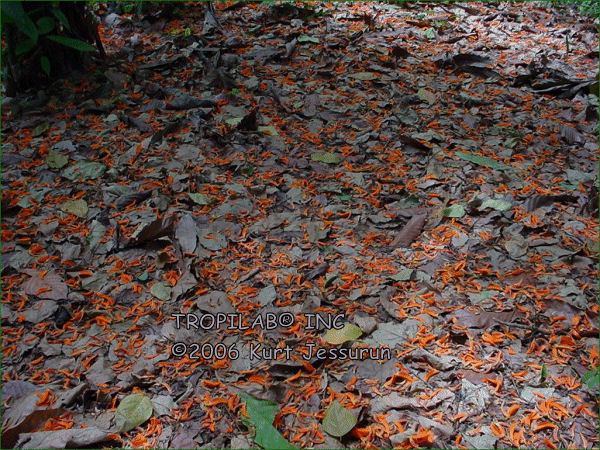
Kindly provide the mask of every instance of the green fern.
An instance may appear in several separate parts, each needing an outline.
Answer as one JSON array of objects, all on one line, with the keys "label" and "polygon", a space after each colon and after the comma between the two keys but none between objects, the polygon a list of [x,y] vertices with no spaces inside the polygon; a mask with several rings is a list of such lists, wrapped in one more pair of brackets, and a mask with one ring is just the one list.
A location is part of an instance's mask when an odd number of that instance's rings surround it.
[{"label": "green fern", "polygon": [[582,378],[582,382],[588,385],[588,387],[592,389],[599,385],[600,383],[600,375],[599,368],[594,368],[596,369],[591,370],[585,374]]}]

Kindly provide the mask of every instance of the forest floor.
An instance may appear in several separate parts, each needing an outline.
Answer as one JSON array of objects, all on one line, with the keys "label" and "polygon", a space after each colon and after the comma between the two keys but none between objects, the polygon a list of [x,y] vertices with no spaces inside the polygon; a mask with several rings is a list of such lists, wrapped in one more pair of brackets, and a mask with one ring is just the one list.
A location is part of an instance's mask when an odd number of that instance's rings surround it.
[{"label": "forest floor", "polygon": [[[95,62],[88,72],[33,96],[2,100],[2,448],[122,447],[133,448],[397,448],[598,448],[598,388],[581,380],[598,362],[598,21],[539,3],[242,3],[181,4],[168,11],[152,4],[138,17],[122,11],[97,10],[108,59]],[[345,359],[345,352],[360,347],[375,349],[362,360]],[[332,323],[311,328],[312,313]],[[224,317],[233,321],[218,328],[210,320]],[[257,321],[276,317],[277,328]],[[186,328],[198,318],[204,329]]]}]

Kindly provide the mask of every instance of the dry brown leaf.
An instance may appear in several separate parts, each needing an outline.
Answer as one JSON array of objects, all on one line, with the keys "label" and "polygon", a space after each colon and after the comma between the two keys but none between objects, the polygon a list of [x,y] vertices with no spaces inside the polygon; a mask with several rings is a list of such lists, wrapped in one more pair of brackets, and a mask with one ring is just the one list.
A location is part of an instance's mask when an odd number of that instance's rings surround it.
[{"label": "dry brown leaf", "polygon": [[409,247],[412,242],[419,236],[422,230],[426,220],[426,215],[416,215],[411,218],[401,230],[394,240],[390,244],[392,248]]}]

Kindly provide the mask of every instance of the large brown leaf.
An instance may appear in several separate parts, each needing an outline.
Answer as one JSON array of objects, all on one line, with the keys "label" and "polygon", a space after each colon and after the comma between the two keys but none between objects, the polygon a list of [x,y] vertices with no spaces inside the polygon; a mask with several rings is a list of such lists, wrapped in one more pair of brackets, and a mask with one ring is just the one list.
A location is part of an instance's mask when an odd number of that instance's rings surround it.
[{"label": "large brown leaf", "polygon": [[401,230],[394,240],[390,244],[392,248],[409,247],[412,242],[419,236],[422,230],[426,220],[426,215],[416,215],[411,218]]},{"label": "large brown leaf", "polygon": [[44,299],[58,300],[66,298],[68,291],[68,287],[56,272],[43,273],[43,271],[40,272],[30,269],[24,271],[31,276],[22,286],[25,293],[34,296]]},{"label": "large brown leaf", "polygon": [[161,237],[170,236],[173,232],[173,230],[176,219],[175,214],[157,219],[145,226],[139,234],[129,242],[129,245],[136,245],[145,242],[152,241]]}]

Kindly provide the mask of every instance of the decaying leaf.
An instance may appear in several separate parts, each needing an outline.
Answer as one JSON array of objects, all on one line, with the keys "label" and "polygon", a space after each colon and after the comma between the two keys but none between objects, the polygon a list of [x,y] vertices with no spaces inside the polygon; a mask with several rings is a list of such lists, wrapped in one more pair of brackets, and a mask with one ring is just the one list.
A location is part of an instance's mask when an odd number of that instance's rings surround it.
[{"label": "decaying leaf", "polygon": [[551,204],[554,202],[573,202],[578,199],[574,196],[564,194],[562,195],[535,195],[527,199],[524,206],[525,206],[527,213],[535,210],[538,208]]},{"label": "decaying leaf", "polygon": [[359,72],[348,75],[351,79],[352,78],[363,81],[378,79],[376,78],[380,77],[376,74],[372,72]]},{"label": "decaying leaf", "polygon": [[359,327],[355,325],[350,323],[346,323],[341,329],[337,329],[333,328],[328,329],[324,337],[325,342],[335,345],[339,345],[344,343],[350,341],[354,340],[358,338],[362,335],[362,331]]},{"label": "decaying leaf", "polygon": [[145,225],[141,225],[131,238],[130,244],[136,245],[144,242],[153,241],[161,237],[170,236],[173,232],[173,228],[176,222],[176,216],[170,215],[155,220]]},{"label": "decaying leaf", "polygon": [[68,157],[62,154],[52,151],[51,151],[48,156],[46,160],[46,162],[50,168],[57,168],[59,169],[63,167],[68,164]]},{"label": "decaying leaf", "polygon": [[28,270],[27,273],[31,276],[23,285],[23,289],[25,293],[47,299],[58,300],[66,298],[68,291],[68,286],[56,272],[39,272],[32,270]]},{"label": "decaying leaf", "polygon": [[400,231],[396,237],[391,243],[390,246],[393,248],[405,247],[409,247],[412,242],[419,236],[422,230],[426,220],[427,215],[416,215],[412,217]]},{"label": "decaying leaf", "polygon": [[192,192],[188,193],[188,195],[193,202],[200,205],[207,205],[211,203],[212,203],[211,199],[205,195],[200,193],[191,193]]},{"label": "decaying leaf", "polygon": [[76,448],[83,448],[106,440],[111,433],[107,430],[103,430],[96,427],[81,428],[63,429],[52,431],[43,431],[31,433],[26,433],[21,435],[15,448],[30,449],[36,449],[45,448],[49,449]]},{"label": "decaying leaf", "polygon": [[314,162],[315,161],[323,162],[329,164],[337,164],[342,160],[341,156],[337,153],[325,152],[312,153],[311,158]]},{"label": "decaying leaf", "polygon": [[81,199],[77,199],[79,200],[68,201],[62,204],[60,208],[63,211],[69,214],[73,214],[78,217],[83,218],[87,217],[88,211],[88,206],[85,200]]},{"label": "decaying leaf", "polygon": [[[24,417],[17,425],[7,429],[2,432],[1,440],[2,448],[15,448],[16,443],[20,440],[22,442],[27,440],[26,433],[29,433],[35,430],[41,425],[45,424],[48,419],[55,417],[57,417],[66,412],[65,408],[54,408],[50,409],[40,409],[33,411]],[[34,447],[20,447],[23,448],[62,448],[60,447],[41,447],[36,446]]]},{"label": "decaying leaf", "polygon": [[141,394],[131,394],[121,400],[120,404],[117,408],[117,412],[115,417],[116,427],[119,431],[123,432],[128,431],[142,424],[152,416],[153,408],[152,404],[149,398]]},{"label": "decaying leaf", "polygon": [[357,417],[349,410],[345,408],[336,400],[334,400],[325,411],[325,416],[323,420],[323,430],[332,436],[339,437],[343,436],[352,430],[357,423]]},{"label": "decaying leaf", "polygon": [[194,252],[197,244],[197,225],[192,216],[185,214],[179,221],[176,226],[175,231],[175,235],[180,245],[183,252],[190,253]]}]

